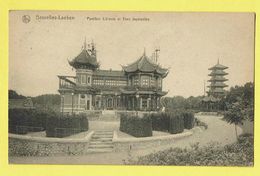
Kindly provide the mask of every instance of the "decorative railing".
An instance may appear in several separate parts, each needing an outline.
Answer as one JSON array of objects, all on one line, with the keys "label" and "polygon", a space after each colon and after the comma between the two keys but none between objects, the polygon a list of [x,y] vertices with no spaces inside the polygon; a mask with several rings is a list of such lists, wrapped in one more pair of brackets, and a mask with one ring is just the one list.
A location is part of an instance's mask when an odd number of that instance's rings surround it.
[{"label": "decorative railing", "polygon": [[59,80],[59,89],[73,89],[76,85],[75,81],[76,77],[74,76],[58,76]]},{"label": "decorative railing", "polygon": [[148,87],[134,86],[125,86],[127,87],[123,87],[127,90],[133,90],[148,91],[161,91],[162,89],[163,88],[155,87]]}]

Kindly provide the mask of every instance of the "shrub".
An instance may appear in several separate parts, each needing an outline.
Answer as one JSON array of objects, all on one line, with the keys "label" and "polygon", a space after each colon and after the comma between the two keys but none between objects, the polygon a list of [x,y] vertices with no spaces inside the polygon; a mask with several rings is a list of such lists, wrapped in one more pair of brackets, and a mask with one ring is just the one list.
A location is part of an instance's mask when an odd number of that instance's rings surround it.
[{"label": "shrub", "polygon": [[169,113],[155,113],[150,115],[152,120],[152,129],[158,131],[163,131],[167,132],[169,131],[170,117]]},{"label": "shrub", "polygon": [[28,131],[28,122],[29,110],[25,109],[9,109],[9,115],[8,119],[9,123],[9,131],[10,133],[21,134],[26,134]]},{"label": "shrub", "polygon": [[254,153],[253,136],[249,137],[239,137],[239,139],[236,143],[223,146],[214,143],[201,147],[197,144],[193,145],[189,148],[172,148],[154,153],[144,156],[142,156],[137,159],[129,158],[125,164],[138,165],[173,165],[184,166],[182,165],[191,166],[253,166],[254,158]]},{"label": "shrub", "polygon": [[170,113],[170,118],[169,131],[171,134],[175,134],[180,133],[184,131],[184,119],[181,113],[177,112],[175,113]]},{"label": "shrub", "polygon": [[25,134],[28,132],[44,131],[46,128],[46,119],[53,114],[53,112],[43,111],[45,110],[31,109],[9,109],[9,131],[10,133]]},{"label": "shrub", "polygon": [[79,115],[73,114],[75,115],[69,115],[63,116],[63,117],[57,114],[56,115],[51,117],[47,118],[47,122],[46,127],[47,125],[46,132],[46,136],[49,137],[56,137],[60,138],[72,135],[80,132],[87,131],[89,126],[87,117],[84,115],[83,114]]},{"label": "shrub", "polygon": [[151,114],[150,116],[152,120],[152,126],[153,130],[170,132],[170,133],[174,134],[178,133],[183,132],[184,128],[189,129],[193,128],[194,126],[194,115],[192,112],[188,112],[181,110],[176,110],[174,111],[165,113],[161,113]]},{"label": "shrub", "polygon": [[204,122],[200,121],[199,119],[195,118],[194,123],[196,126],[203,126],[206,130],[208,127],[208,125]]},{"label": "shrub", "polygon": [[150,116],[144,115],[146,116],[140,117],[133,115],[121,114],[120,119],[120,131],[121,131],[136,137],[145,137],[152,136],[152,122]]},{"label": "shrub", "polygon": [[190,112],[182,112],[182,113],[184,120],[184,128],[187,129],[192,129],[194,126],[194,120],[195,122],[194,118],[194,114]]}]

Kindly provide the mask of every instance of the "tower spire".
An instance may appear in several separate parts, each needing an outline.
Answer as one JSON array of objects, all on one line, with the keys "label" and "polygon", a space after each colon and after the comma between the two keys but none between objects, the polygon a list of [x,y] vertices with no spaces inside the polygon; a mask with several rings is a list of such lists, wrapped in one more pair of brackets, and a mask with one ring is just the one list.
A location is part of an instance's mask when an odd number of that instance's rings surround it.
[{"label": "tower spire", "polygon": [[83,49],[86,50],[87,47],[86,38],[85,36]]},{"label": "tower spire", "polygon": [[144,51],[143,55],[146,56],[146,48],[144,46]]}]

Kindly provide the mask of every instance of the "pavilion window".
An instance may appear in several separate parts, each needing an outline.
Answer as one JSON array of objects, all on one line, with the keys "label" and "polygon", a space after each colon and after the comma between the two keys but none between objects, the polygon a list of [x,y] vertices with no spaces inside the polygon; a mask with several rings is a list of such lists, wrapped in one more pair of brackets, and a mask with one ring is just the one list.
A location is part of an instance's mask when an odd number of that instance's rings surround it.
[{"label": "pavilion window", "polygon": [[157,83],[158,83],[158,87],[161,88],[162,86],[162,82],[161,78],[158,78]]},{"label": "pavilion window", "polygon": [[144,98],[142,100],[142,109],[146,109],[147,107],[147,100],[148,99]]},{"label": "pavilion window", "polygon": [[90,84],[91,84],[91,79],[89,75],[87,78],[87,83]]},{"label": "pavilion window", "polygon": [[81,75],[81,82],[82,84],[86,84],[87,82],[87,76],[85,75]]},{"label": "pavilion window", "polygon": [[132,79],[132,84],[130,85],[134,86],[138,86],[139,84],[139,77],[137,76],[133,76]]},{"label": "pavilion window", "polygon": [[148,76],[141,76],[141,85],[145,87],[148,87],[149,85],[149,81],[150,77]]},{"label": "pavilion window", "polygon": [[153,76],[151,79],[150,85],[151,87],[155,87],[155,78]]}]

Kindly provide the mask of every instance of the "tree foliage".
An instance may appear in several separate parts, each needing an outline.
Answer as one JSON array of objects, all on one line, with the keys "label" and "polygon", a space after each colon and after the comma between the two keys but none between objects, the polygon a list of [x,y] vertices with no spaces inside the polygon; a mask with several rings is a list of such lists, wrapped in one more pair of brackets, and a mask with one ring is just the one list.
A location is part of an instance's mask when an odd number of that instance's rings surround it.
[{"label": "tree foliage", "polygon": [[19,94],[14,90],[10,90],[9,89],[8,94],[9,99],[23,99],[27,97],[24,96]]}]

